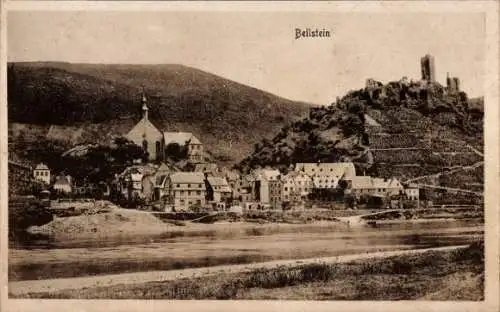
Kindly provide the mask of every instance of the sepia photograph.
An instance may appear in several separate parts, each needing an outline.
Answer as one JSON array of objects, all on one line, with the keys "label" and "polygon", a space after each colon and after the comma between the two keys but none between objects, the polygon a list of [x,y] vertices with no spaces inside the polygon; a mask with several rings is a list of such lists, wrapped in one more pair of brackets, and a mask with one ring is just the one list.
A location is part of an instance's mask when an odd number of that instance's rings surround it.
[{"label": "sepia photograph", "polygon": [[345,301],[459,301],[480,302],[485,300],[485,226],[488,202],[485,197],[486,104],[488,31],[486,13],[478,11],[395,12],[264,10],[209,10],[201,10],[14,10],[5,13],[5,83],[7,172],[2,178],[8,189],[6,268],[8,299],[268,300]]}]

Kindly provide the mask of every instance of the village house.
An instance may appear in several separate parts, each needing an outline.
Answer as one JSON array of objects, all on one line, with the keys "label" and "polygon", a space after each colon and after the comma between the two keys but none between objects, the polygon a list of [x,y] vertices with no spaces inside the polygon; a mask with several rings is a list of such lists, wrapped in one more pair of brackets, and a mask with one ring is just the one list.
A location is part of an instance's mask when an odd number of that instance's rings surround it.
[{"label": "village house", "polygon": [[373,178],[369,176],[356,176],[347,181],[347,186],[346,193],[350,193],[359,196],[365,195],[370,196],[388,197],[396,195],[399,195],[403,193],[403,186],[397,179],[393,178],[391,179]]},{"label": "village house", "polygon": [[[257,169],[259,170],[254,170],[252,174],[254,178],[255,187],[254,188],[256,193],[255,200],[260,202],[263,206],[267,206],[271,205],[271,199],[276,203],[278,194],[280,197],[279,201],[281,201],[281,187],[280,174],[279,170],[269,169]],[[279,186],[280,190],[275,189]],[[275,182],[279,180],[279,183]],[[273,190],[273,193],[270,191]]]},{"label": "village house", "polygon": [[272,209],[277,210],[282,208],[282,194],[283,184],[281,180],[278,175],[278,179],[271,179],[268,181],[269,195],[269,201],[267,204],[271,206],[269,207]]},{"label": "village house", "polygon": [[51,183],[51,179],[50,170],[45,164],[41,163],[37,165],[33,171],[33,173],[34,179],[42,182],[48,185]]},{"label": "village house", "polygon": [[203,146],[199,139],[191,133],[187,132],[161,132],[149,119],[148,112],[149,110],[147,105],[145,96],[143,94],[142,101],[143,105],[142,106],[143,115],[141,120],[126,134],[126,138],[133,142],[137,145],[142,147],[148,154],[148,159],[151,161],[161,161],[165,159],[165,148],[170,144],[176,143],[181,147],[186,147],[188,160],[192,163],[203,163],[204,161],[203,154],[204,156]]},{"label": "village house", "polygon": [[194,206],[201,207],[205,205],[206,201],[206,192],[205,177],[203,173],[197,172],[176,172],[171,174],[169,178],[170,183],[170,197],[173,201],[173,205],[176,210],[186,211]]},{"label": "village house", "polygon": [[295,171],[291,171],[282,178],[283,185],[282,196],[282,201],[287,202],[299,202],[305,200],[308,194],[312,192],[313,186],[313,181],[310,176],[302,172]]},{"label": "village house", "polygon": [[138,165],[129,166],[121,173],[116,177],[117,182],[119,191],[125,199],[130,200],[135,198],[148,199],[152,198],[154,190],[154,184],[151,180],[151,176],[157,171],[158,167],[154,165],[150,164],[136,164]]},{"label": "village house", "polygon": [[154,189],[152,200],[157,202],[158,200],[169,201],[168,197],[170,193],[169,175],[175,172],[179,172],[180,170],[174,166],[170,166],[164,163],[162,163],[155,173],[151,177]]},{"label": "village house", "polygon": [[195,165],[194,172],[201,172],[205,174],[206,175],[215,176],[220,174],[220,170],[217,165],[216,163],[199,163]]},{"label": "village house", "polygon": [[233,198],[242,203],[249,203],[255,200],[254,193],[255,181],[253,180],[253,176],[241,176],[235,183],[236,187],[231,186],[231,180],[228,181],[232,190]]},{"label": "village house", "polygon": [[72,193],[72,180],[71,176],[62,174],[63,175],[60,175],[55,178],[55,182],[53,186],[53,189],[57,192],[68,194]]},{"label": "village house", "polygon": [[226,179],[227,178],[219,177],[208,176],[206,179],[207,200],[216,208],[221,209],[225,209],[232,199],[232,194],[231,189]]},{"label": "village house", "polygon": [[[243,189],[244,181],[243,177],[238,171],[234,170],[222,170],[222,174],[226,179],[227,180],[232,192],[232,197],[235,199],[239,199],[243,191],[245,193]],[[247,182],[247,187],[249,186]]]},{"label": "village house", "polygon": [[313,187],[317,189],[333,189],[337,188],[338,183],[341,179],[348,180],[357,175],[356,174],[354,164],[351,162],[343,162],[339,163],[296,163],[295,171],[304,173],[305,174],[312,178],[313,183]]},{"label": "village house", "polygon": [[98,186],[85,180],[81,181],[75,181],[73,189],[73,193],[76,195],[87,195],[91,194],[98,189]]},{"label": "village house", "polygon": [[409,184],[404,190],[406,197],[406,199],[411,200],[419,200],[420,196],[419,192],[419,188],[418,185],[414,184]]},{"label": "village house", "polygon": [[163,132],[163,142],[165,147],[171,144],[177,144],[180,146],[185,146],[187,149],[187,158],[189,162],[194,164],[203,163],[204,161],[203,157],[204,153],[203,146],[199,139],[190,132]]}]

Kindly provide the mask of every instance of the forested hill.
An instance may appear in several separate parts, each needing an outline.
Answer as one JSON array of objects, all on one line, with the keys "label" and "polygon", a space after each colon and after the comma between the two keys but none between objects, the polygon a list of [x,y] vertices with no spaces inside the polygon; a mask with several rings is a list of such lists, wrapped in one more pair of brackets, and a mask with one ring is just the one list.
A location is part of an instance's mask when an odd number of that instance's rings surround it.
[{"label": "forested hill", "polygon": [[99,141],[107,134],[126,132],[141,116],[141,94],[143,87],[148,97],[149,117],[162,131],[192,131],[206,144],[208,150],[217,158],[230,162],[239,161],[251,151],[253,144],[264,138],[271,138],[284,125],[307,114],[310,104],[291,101],[257,89],[193,68],[180,65],[117,65],[54,63],[42,62],[40,63],[10,63],[8,67],[8,105],[10,122],[43,125],[58,124],[93,129],[92,137]]},{"label": "forested hill", "polygon": [[[452,93],[438,83],[412,82],[404,80],[383,84],[377,81],[368,87],[352,91],[327,107],[315,107],[310,109],[309,116],[282,128],[280,132],[271,140],[264,140],[254,146],[254,152],[235,167],[245,171],[262,166],[274,166],[286,171],[289,166],[298,162],[332,162],[344,160],[354,161],[359,169],[381,176],[410,177],[439,172],[448,167],[473,164],[480,160],[483,147],[483,98],[469,100],[464,92]],[[467,147],[476,148],[477,153]]]}]

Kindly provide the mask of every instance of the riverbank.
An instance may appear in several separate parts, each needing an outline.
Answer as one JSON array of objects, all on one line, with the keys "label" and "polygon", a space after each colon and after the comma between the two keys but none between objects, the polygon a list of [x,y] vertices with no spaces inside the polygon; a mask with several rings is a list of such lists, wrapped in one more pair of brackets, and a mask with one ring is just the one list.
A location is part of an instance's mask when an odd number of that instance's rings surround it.
[{"label": "riverbank", "polygon": [[295,260],[239,266],[233,266],[160,272],[147,272],[133,275],[104,276],[97,278],[64,279],[45,281],[32,281],[9,283],[9,295],[14,298],[130,299],[239,299],[330,300],[412,300],[416,299],[439,300],[482,300],[484,296],[484,248],[482,243],[476,243],[464,248],[453,247],[436,250],[405,251],[394,253],[387,252],[369,255],[361,255],[299,261]]}]

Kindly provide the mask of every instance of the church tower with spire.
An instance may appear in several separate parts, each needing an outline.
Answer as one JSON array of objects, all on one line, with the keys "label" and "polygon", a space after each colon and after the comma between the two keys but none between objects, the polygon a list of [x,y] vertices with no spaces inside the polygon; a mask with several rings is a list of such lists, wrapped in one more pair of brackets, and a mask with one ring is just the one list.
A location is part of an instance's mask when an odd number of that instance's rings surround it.
[{"label": "church tower with spire", "polygon": [[146,95],[143,88],[141,103],[142,103],[142,117],[140,121],[132,128],[126,136],[127,138],[139,146],[141,146],[148,155],[148,159],[151,161],[156,160],[161,160],[163,156],[163,146],[162,142],[163,138],[163,134],[153,125],[149,119],[149,109],[147,103]]},{"label": "church tower with spire", "polygon": [[146,96],[144,91],[143,89],[142,98],[142,103],[143,119],[149,120],[148,119],[148,110]]}]

